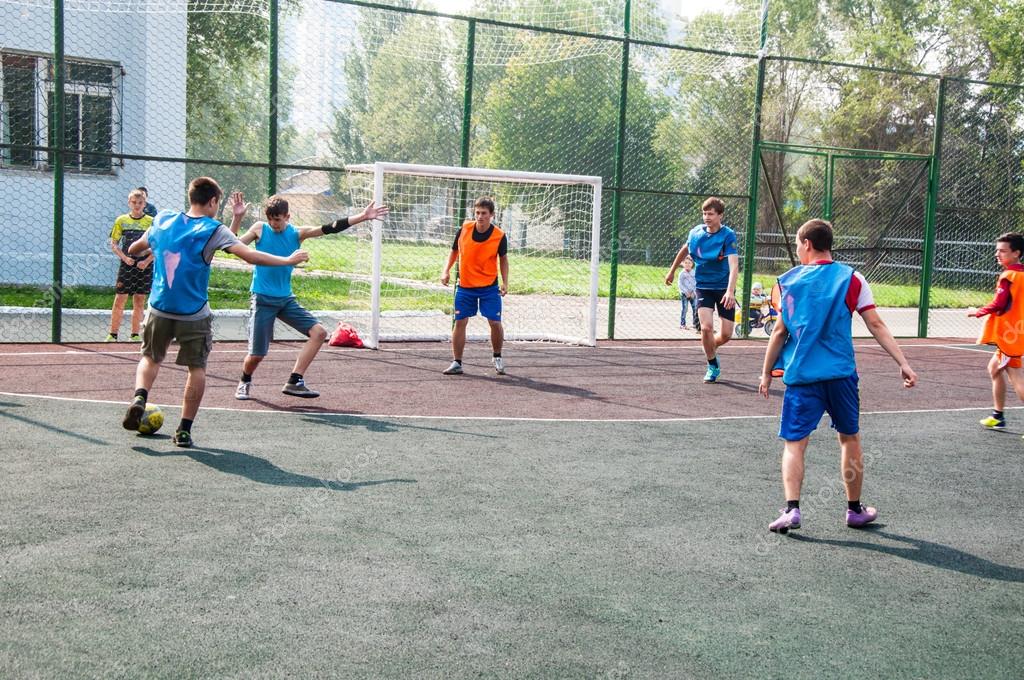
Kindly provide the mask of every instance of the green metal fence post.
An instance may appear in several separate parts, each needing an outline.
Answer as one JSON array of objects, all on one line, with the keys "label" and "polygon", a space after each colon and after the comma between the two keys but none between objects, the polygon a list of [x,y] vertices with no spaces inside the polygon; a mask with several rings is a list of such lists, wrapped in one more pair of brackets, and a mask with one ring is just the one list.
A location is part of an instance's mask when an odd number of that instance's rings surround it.
[{"label": "green metal fence post", "polygon": [[608,317],[608,339],[614,339],[618,265],[620,242],[619,236],[622,208],[622,185],[624,172],[625,140],[627,115],[631,14],[631,0],[626,0],[624,10],[624,40],[622,44],[622,57],[621,61],[619,106],[616,139],[614,173],[614,188],[612,196],[612,205],[610,245],[610,271]]},{"label": "green metal fence post", "polygon": [[825,190],[823,200],[823,220],[832,221],[833,207],[833,189],[835,161],[835,156],[831,152],[827,154],[825,174]]},{"label": "green metal fence post", "polygon": [[937,206],[940,183],[942,140],[944,129],[944,111],[947,80],[941,77],[939,81],[930,167],[927,205],[925,219],[925,231],[923,241],[921,284],[919,302],[918,337],[924,338],[928,336],[928,321],[930,305],[930,292],[934,263]]},{"label": "green metal fence post", "polygon": [[269,0],[269,97],[270,105],[268,113],[269,117],[268,134],[268,175],[267,192],[268,196],[276,194],[277,189],[278,153],[279,81],[278,71],[279,35],[278,15],[279,11],[279,0]]},{"label": "green metal fence post", "polygon": [[54,191],[53,204],[53,252],[51,294],[51,342],[60,343],[62,339],[63,254],[64,170],[65,125],[64,94],[65,87],[64,22],[64,0],[54,0],[54,65],[55,69],[54,86],[54,139],[49,139],[49,145],[53,150]]},{"label": "green metal fence post", "polygon": [[467,29],[467,53],[465,70],[463,112],[461,135],[461,145],[460,162],[463,167],[468,167],[469,161],[471,134],[471,127],[472,101],[474,73],[475,51],[476,20],[470,18]]},{"label": "green metal fence post", "polygon": [[[468,22],[467,33],[467,53],[464,78],[464,94],[461,135],[460,166],[468,167],[470,162],[471,126],[473,85],[475,64],[475,39],[477,22],[471,18]],[[462,212],[465,208],[467,201],[467,183],[463,180],[460,184],[457,208],[454,212],[455,225],[456,229],[462,224]]]},{"label": "green metal fence post", "polygon": [[755,86],[755,98],[753,110],[753,124],[749,173],[747,222],[744,246],[743,291],[739,303],[740,307],[739,322],[742,336],[749,336],[749,310],[751,290],[754,272],[754,261],[756,250],[756,242],[760,173],[762,108],[767,58],[766,52],[767,34],[768,2],[763,0],[761,10],[761,24],[760,51],[758,55],[758,68]]}]

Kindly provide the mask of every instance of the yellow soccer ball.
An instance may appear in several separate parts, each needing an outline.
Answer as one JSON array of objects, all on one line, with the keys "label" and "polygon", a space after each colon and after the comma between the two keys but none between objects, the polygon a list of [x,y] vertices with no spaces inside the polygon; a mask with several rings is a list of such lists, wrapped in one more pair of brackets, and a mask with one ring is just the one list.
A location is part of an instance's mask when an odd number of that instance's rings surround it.
[{"label": "yellow soccer ball", "polygon": [[147,404],[145,411],[140,421],[138,430],[141,434],[148,435],[156,433],[162,426],[164,422],[164,415],[161,409],[157,406],[153,404]]}]

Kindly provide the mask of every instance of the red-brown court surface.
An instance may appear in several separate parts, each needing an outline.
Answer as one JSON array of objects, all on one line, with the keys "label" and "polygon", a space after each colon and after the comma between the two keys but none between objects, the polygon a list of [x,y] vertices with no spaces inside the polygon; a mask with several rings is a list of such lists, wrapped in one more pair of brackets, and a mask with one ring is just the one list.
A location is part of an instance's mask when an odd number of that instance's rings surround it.
[{"label": "red-brown court surface", "polygon": [[[386,343],[381,350],[324,348],[306,373],[307,385],[322,392],[319,399],[298,399],[279,392],[288,377],[301,342],[276,342],[254,376],[253,398],[246,402],[233,398],[245,352],[245,343],[217,343],[209,361],[204,407],[391,416],[488,417],[586,420],[704,418],[777,415],[783,385],[776,379],[770,401],[756,394],[765,341],[734,341],[720,349],[722,376],[717,384],[702,384],[706,365],[700,345],[695,341],[630,343],[606,341],[593,348],[543,343],[507,343],[504,354],[508,375],[495,375],[488,344],[472,343],[467,347],[464,376],[444,376],[441,372],[450,362],[450,346],[442,343]],[[963,339],[899,340],[920,381],[915,389],[904,389],[895,363],[871,339],[855,341],[863,412],[963,409],[991,407],[991,385],[985,369],[989,353]],[[126,344],[0,345],[0,392],[126,403],[132,395],[138,347]],[[149,398],[152,403],[179,405],[186,372],[174,364],[173,346]]]}]

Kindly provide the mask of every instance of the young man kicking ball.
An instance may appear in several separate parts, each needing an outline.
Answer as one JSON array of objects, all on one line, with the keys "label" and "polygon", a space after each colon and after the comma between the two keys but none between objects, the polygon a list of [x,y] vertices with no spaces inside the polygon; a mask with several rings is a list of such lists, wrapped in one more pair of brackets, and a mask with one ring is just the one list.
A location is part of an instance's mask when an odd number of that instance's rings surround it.
[{"label": "young man kicking ball", "polygon": [[308,259],[307,252],[296,249],[282,256],[253,251],[240,243],[234,234],[245,211],[240,193],[231,195],[232,230],[216,220],[223,192],[215,180],[208,177],[198,177],[188,187],[189,212],[161,211],[153,221],[152,227],[128,247],[128,255],[143,256],[151,250],[154,270],[152,292],[143,326],[141,357],[136,372],[135,393],[122,423],[126,430],[137,430],[145,410],[148,397],[172,340],[179,344],[175,363],[187,367],[188,373],[183,395],[182,416],[173,437],[176,446],[192,447],[191,429],[205,391],[205,370],[213,339],[212,314],[208,301],[208,292],[211,264],[216,250],[224,250],[250,263],[264,266],[291,267]]},{"label": "young man kicking ball", "polygon": [[862,505],[863,457],[859,432],[859,391],[852,336],[852,314],[857,310],[875,340],[898,363],[905,388],[914,387],[917,378],[875,307],[870,289],[864,277],[850,267],[832,260],[833,231],[828,222],[816,218],[802,225],[796,235],[797,253],[801,264],[780,277],[781,311],[766,351],[759,388],[760,393],[768,399],[775,362],[782,354],[785,390],[779,435],[785,442],[782,458],[782,474],[787,506],[768,527],[771,532],[786,533],[801,526],[800,497],[804,473],[804,455],[810,436],[824,413],[828,412],[839,438],[842,474],[848,502],[845,521],[849,527],[861,527],[877,519],[877,509]]},{"label": "young man kicking ball", "polygon": [[[474,204],[475,221],[466,221],[456,236],[440,280],[443,285],[449,285],[451,267],[459,261],[459,280],[455,295],[455,323],[452,334],[453,361],[443,373],[447,375],[463,374],[462,358],[465,346],[467,321],[479,312],[488,320],[493,354],[492,363],[498,375],[506,374],[502,356],[503,330],[501,317],[503,296],[507,293],[509,272],[507,255],[508,243],[504,232],[491,222],[495,211],[494,200],[480,197]],[[501,274],[501,286],[498,282],[499,269]]]},{"label": "young man kicking ball", "polygon": [[[271,267],[256,265],[251,286],[248,353],[243,362],[242,373],[235,395],[238,400],[248,400],[251,396],[253,374],[268,352],[273,333],[275,320],[280,320],[308,337],[293,365],[292,373],[282,389],[283,394],[305,398],[317,398],[319,393],[305,385],[304,374],[326,340],[327,331],[312,314],[298,303],[292,292],[291,281],[293,267]],[[388,215],[389,209],[384,206],[375,206],[373,201],[359,214],[341,218],[321,227],[294,227],[290,222],[289,204],[282,196],[271,196],[265,204],[266,222],[257,222],[238,240],[245,245],[255,243],[255,251],[281,256],[298,249],[301,243],[308,239],[341,232],[358,223]]]}]

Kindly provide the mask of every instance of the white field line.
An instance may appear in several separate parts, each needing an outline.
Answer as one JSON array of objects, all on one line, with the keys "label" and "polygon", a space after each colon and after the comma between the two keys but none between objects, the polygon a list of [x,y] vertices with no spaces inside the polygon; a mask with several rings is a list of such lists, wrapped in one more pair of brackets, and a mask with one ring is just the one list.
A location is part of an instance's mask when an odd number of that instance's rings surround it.
[{"label": "white field line", "polygon": [[[666,344],[662,346],[636,345],[626,343],[610,345],[600,341],[596,348],[583,348],[579,346],[556,343],[523,342],[519,343],[509,341],[505,345],[542,346],[546,349],[563,350],[592,350],[629,349],[633,351],[662,351],[669,349],[684,351],[704,351],[697,341],[688,342],[684,345],[676,346]],[[98,350],[52,350],[17,352],[0,352],[0,356],[79,355],[139,355],[139,350]],[[898,344],[902,349],[934,348],[976,352],[991,353],[992,350],[980,345],[976,348],[940,343],[930,344]],[[387,352],[419,352],[433,344],[449,347],[449,342],[426,342],[420,347],[399,347],[376,350]],[[741,353],[749,350],[764,351],[766,345],[730,345],[718,350],[729,353]],[[269,353],[298,353],[301,340],[287,341],[296,344],[294,348],[281,348],[271,349]],[[341,352],[366,351],[365,348],[326,347],[321,351]],[[247,354],[247,349],[220,349],[215,346],[214,352],[220,354]],[[855,344],[855,349],[881,349],[876,343]]]},{"label": "white field line", "polygon": [[[755,415],[710,417],[585,419],[485,416],[450,416],[383,414],[371,414],[317,411],[301,411],[270,409],[251,409],[220,407],[201,407],[202,410],[247,413],[275,414],[301,416],[331,416],[386,420],[431,420],[468,422],[476,421],[523,422],[595,423],[670,423],[778,419],[779,415]],[[990,409],[990,405],[980,405],[975,407],[932,409],[922,409],[879,411],[864,411],[860,415],[874,415],[940,413],[986,411]],[[30,393],[0,392],[0,396],[30,398],[69,402],[108,404],[123,406],[128,402],[119,401],[63,397]],[[156,404],[162,408],[173,409],[178,405]],[[1024,409],[1024,405],[1006,408],[1006,410]]]}]

